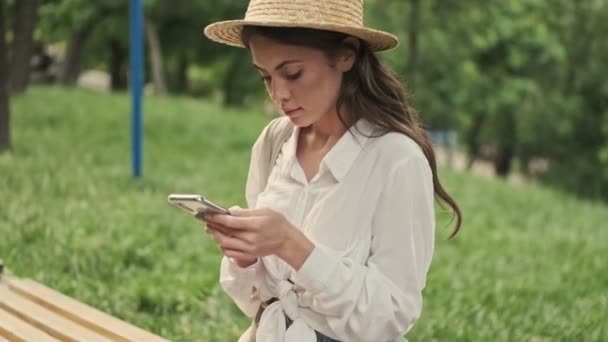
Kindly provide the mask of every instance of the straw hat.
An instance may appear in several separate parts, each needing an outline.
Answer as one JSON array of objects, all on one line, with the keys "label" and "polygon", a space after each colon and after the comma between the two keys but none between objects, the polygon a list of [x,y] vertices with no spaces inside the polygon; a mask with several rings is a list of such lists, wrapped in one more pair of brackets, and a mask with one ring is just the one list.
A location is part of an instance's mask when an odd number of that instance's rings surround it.
[{"label": "straw hat", "polygon": [[244,20],[233,20],[214,23],[207,26],[204,31],[206,36],[212,40],[237,47],[244,47],[241,40],[241,34],[243,26],[248,25],[276,27],[299,27],[334,31],[344,33],[361,39],[367,42],[373,51],[381,51],[391,49],[398,45],[398,38],[392,34],[363,26],[363,0],[250,0]]}]

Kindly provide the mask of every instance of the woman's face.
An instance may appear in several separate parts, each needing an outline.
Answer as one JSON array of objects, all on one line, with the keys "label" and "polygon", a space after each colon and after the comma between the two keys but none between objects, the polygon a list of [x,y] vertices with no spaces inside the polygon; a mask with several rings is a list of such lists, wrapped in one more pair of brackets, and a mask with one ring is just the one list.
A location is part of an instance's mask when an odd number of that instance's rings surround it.
[{"label": "woman's face", "polygon": [[264,37],[260,35],[253,35],[249,42],[254,64],[259,71],[269,94],[274,103],[279,107],[284,115],[288,116],[295,125],[301,127],[306,127],[317,121],[325,115],[335,113],[337,99],[341,85],[343,72],[351,68],[353,63],[348,58],[338,57],[332,66],[324,53],[316,49],[284,44]]}]

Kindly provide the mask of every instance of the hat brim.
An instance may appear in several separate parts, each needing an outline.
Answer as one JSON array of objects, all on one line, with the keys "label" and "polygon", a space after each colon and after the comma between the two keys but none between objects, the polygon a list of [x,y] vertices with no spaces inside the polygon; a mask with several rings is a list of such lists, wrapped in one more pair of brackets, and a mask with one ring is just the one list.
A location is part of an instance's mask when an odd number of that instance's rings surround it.
[{"label": "hat brim", "polygon": [[368,43],[371,50],[376,52],[389,50],[398,46],[399,42],[397,37],[387,32],[364,27],[358,27],[327,24],[306,24],[290,22],[266,22],[246,20],[232,20],[218,22],[208,25],[204,30],[205,35],[210,39],[217,42],[241,48],[245,47],[242,43],[241,36],[242,28],[245,26],[286,27],[298,27],[334,31],[344,33],[359,38]]}]

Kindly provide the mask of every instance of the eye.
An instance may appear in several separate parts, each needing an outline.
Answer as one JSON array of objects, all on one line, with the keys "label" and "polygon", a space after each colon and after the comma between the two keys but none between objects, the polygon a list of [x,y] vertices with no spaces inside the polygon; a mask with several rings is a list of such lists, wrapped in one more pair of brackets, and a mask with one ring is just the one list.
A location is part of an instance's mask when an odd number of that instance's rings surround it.
[{"label": "eye", "polygon": [[269,76],[261,76],[260,78],[262,79],[264,83],[270,82],[271,81],[271,77]]},{"label": "eye", "polygon": [[287,74],[286,79],[287,79],[291,81],[297,80],[301,75],[302,73],[302,71],[300,71],[294,74],[288,75]]}]

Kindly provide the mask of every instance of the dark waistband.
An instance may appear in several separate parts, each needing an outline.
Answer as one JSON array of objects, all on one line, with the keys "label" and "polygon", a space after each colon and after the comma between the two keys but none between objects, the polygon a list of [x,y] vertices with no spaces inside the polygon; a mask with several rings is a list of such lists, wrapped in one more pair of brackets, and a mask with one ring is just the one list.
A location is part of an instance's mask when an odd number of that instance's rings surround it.
[{"label": "dark waistband", "polygon": [[254,322],[256,326],[258,325],[262,314],[265,309],[271,304],[279,300],[277,297],[273,297],[269,299],[261,303],[261,304],[255,316],[254,321]]}]

